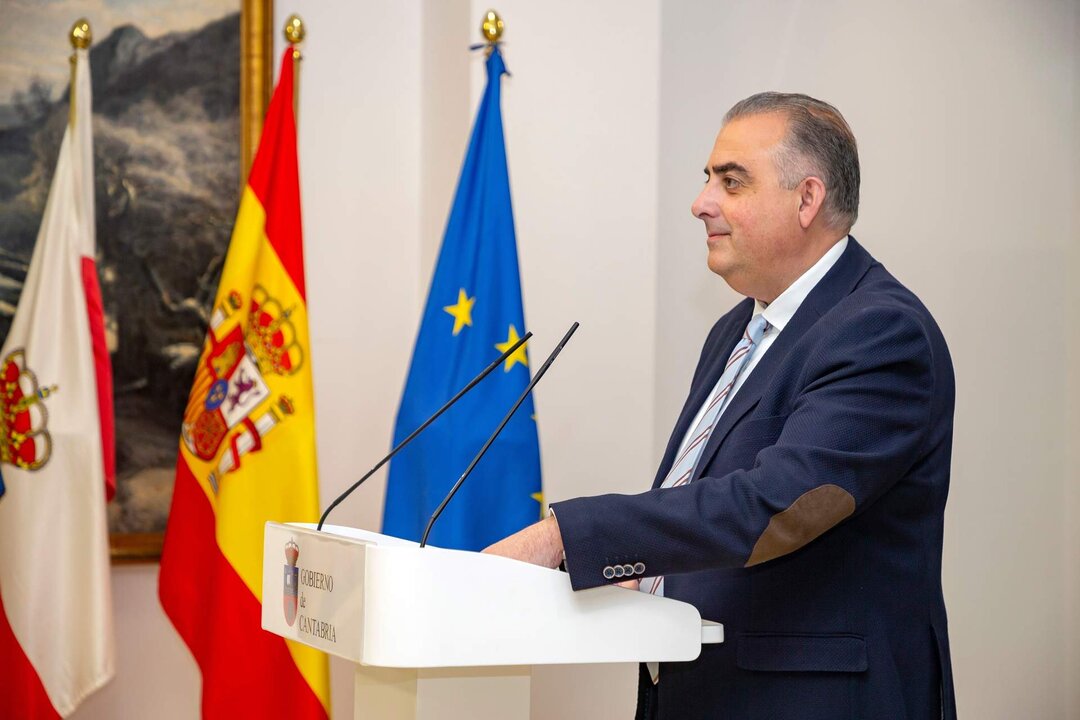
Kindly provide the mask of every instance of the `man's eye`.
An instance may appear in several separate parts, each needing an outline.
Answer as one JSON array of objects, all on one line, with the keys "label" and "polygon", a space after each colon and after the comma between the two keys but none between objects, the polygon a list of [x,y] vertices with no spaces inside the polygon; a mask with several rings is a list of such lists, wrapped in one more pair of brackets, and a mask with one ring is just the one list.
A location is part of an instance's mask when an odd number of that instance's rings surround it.
[{"label": "man's eye", "polygon": [[727,189],[732,190],[737,188],[741,183],[736,179],[732,177],[726,177],[722,179],[723,186]]}]

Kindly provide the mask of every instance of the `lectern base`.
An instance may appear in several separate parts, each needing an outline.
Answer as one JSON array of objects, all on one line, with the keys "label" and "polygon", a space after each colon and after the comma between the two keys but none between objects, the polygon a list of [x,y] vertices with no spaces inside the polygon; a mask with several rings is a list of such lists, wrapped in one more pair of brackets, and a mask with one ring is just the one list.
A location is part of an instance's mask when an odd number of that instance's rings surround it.
[{"label": "lectern base", "polygon": [[530,713],[530,668],[526,666],[434,669],[394,669],[357,665],[354,683],[354,720],[528,720]]}]

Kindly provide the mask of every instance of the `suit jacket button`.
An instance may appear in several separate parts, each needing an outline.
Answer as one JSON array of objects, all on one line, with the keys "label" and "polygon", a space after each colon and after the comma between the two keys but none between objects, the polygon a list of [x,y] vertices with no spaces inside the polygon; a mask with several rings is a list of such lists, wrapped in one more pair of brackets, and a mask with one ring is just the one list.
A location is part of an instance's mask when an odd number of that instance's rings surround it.
[{"label": "suit jacket button", "polygon": [[645,571],[645,567],[644,563],[638,562],[633,566],[633,570],[634,574],[643,574]]},{"label": "suit jacket button", "polygon": [[624,572],[624,576],[629,577],[634,574],[634,566],[630,564],[622,565]]},{"label": "suit jacket button", "polygon": [[616,578],[622,578],[625,574],[625,567],[622,565],[615,565],[614,568],[614,574]]},{"label": "suit jacket button", "polygon": [[613,579],[615,576],[615,569],[610,565],[603,568],[603,575],[605,579]]}]

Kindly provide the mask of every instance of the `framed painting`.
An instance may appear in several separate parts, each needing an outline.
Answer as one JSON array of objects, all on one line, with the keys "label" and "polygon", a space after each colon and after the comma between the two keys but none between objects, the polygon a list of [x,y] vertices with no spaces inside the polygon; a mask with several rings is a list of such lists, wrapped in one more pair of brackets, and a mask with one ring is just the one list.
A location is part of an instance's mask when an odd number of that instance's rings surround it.
[{"label": "framed painting", "polygon": [[[158,560],[172,493],[181,419],[202,345],[244,178],[256,148],[272,85],[272,0],[195,0],[183,4],[165,0],[99,0],[88,17],[94,37],[90,53],[93,98],[97,258],[106,316],[106,334],[113,367],[118,492],[108,508],[111,550],[114,563]],[[42,3],[38,0],[8,0],[4,13],[14,46],[0,64],[0,343],[8,332],[36,238],[67,115],[69,28],[78,17],[58,16],[57,7],[78,9],[78,3]]]}]

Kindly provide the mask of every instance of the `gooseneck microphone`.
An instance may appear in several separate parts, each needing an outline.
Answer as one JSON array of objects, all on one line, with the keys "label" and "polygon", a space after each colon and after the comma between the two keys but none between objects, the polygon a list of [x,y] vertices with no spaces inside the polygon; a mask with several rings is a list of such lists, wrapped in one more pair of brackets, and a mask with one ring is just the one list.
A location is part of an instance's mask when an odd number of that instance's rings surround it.
[{"label": "gooseneck microphone", "polygon": [[509,357],[532,336],[532,332],[528,332],[510,347],[410,434],[396,446],[381,460],[357,481],[337,497],[327,508],[323,513],[317,526],[317,530],[321,531],[329,513],[394,456],[462,397]]},{"label": "gooseneck microphone", "polygon": [[421,548],[425,547],[430,532],[434,524],[445,508],[500,433],[531,391],[543,376],[580,324],[575,321],[548,357],[495,430],[431,516],[423,534],[420,544]]}]

